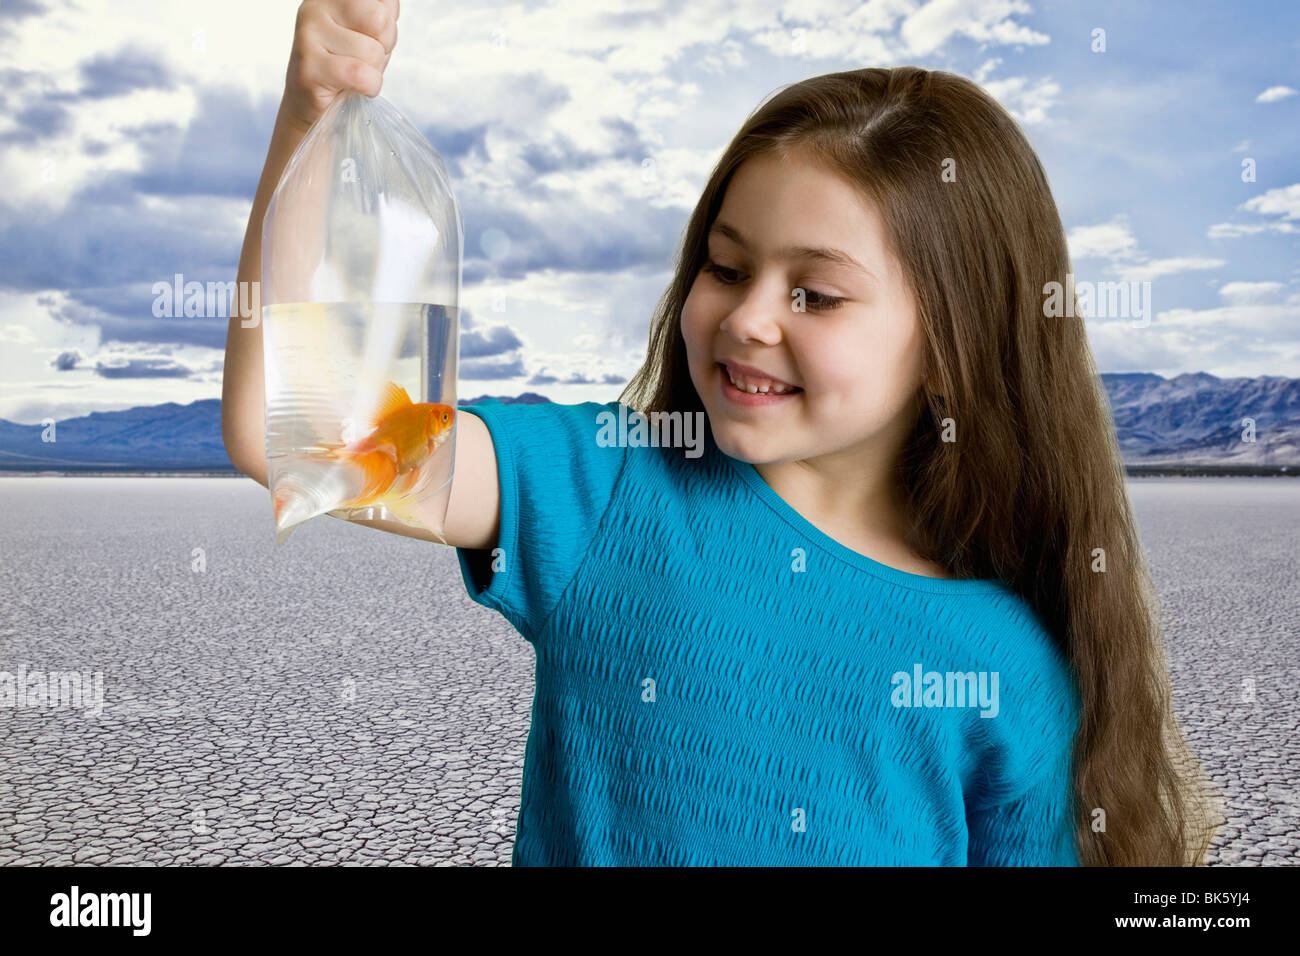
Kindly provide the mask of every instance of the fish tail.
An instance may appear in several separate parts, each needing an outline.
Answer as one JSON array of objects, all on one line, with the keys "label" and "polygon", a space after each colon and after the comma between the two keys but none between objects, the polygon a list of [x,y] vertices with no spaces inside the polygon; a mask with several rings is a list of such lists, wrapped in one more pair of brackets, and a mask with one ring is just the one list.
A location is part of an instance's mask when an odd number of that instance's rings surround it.
[{"label": "fish tail", "polygon": [[274,491],[272,496],[274,517],[277,524],[279,523],[282,514],[289,501],[289,493],[287,489],[283,487],[279,487]]},{"label": "fish tail", "polygon": [[343,453],[343,457],[361,470],[363,477],[363,488],[354,500],[349,504],[353,507],[361,507],[372,503],[390,489],[398,474],[396,464],[391,456],[381,451],[369,451],[358,453]]}]

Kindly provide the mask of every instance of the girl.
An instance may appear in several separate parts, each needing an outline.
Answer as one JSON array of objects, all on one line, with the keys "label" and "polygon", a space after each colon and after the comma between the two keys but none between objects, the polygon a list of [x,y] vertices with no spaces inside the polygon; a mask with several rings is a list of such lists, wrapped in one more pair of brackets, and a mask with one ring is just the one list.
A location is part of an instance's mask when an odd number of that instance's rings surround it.
[{"label": "girl", "polygon": [[[1070,272],[1065,237],[1041,164],[1011,117],[975,84],[952,74],[906,68],[857,70],[812,78],[780,90],[748,119],[718,162],[688,223],[675,274],[651,324],[649,357],[619,400],[639,413],[702,416],[704,452],[606,441],[620,404],[466,405],[457,416],[455,474],[445,529],[472,599],[504,615],[535,648],[536,684],[513,861],[517,864],[1177,865],[1202,862],[1210,839],[1203,778],[1172,713],[1154,591],[1144,566],[1115,438],[1080,318],[1045,317],[1045,288]],[[260,345],[232,316],[226,371],[226,443],[235,465],[265,484]],[[292,70],[262,185],[273,183],[302,131],[283,115],[308,99]],[[239,278],[259,260],[260,204],[255,202]],[[333,95],[328,85],[309,94],[321,111]],[[320,53],[313,68],[320,77],[339,65]],[[375,521],[385,531],[426,536],[405,525]]]}]

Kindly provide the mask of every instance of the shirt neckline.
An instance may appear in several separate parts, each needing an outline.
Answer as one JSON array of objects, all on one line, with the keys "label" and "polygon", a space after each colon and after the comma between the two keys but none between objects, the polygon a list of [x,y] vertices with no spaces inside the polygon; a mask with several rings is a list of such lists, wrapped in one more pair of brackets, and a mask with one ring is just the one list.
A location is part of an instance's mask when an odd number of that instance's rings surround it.
[{"label": "shirt neckline", "polygon": [[825,533],[786,502],[759,474],[753,464],[727,455],[712,442],[713,451],[728,462],[732,468],[765,504],[769,506],[780,518],[820,548],[835,557],[875,577],[890,583],[915,590],[939,593],[986,593],[1000,590],[1005,586],[998,579],[943,579],[914,574],[884,564],[853,550]]}]

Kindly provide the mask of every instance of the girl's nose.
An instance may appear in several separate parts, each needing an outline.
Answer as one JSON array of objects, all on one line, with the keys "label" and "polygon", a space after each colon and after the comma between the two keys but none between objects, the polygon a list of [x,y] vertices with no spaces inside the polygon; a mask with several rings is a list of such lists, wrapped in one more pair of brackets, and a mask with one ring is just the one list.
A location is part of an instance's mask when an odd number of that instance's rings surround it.
[{"label": "girl's nose", "polygon": [[764,286],[753,285],[724,318],[719,327],[740,341],[774,344],[780,341],[783,323],[791,311],[792,298],[783,294],[781,286],[769,283]]}]

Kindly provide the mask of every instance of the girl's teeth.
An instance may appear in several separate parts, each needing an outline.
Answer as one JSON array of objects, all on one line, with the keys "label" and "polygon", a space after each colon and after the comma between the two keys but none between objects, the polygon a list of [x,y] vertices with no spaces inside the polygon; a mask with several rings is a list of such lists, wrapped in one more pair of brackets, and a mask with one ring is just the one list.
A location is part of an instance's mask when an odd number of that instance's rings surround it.
[{"label": "girl's teeth", "polygon": [[750,384],[742,385],[728,372],[728,377],[732,385],[741,390],[750,393],[768,393],[769,391],[779,394],[783,394],[790,390],[784,385],[776,384],[769,386],[757,386]]}]

